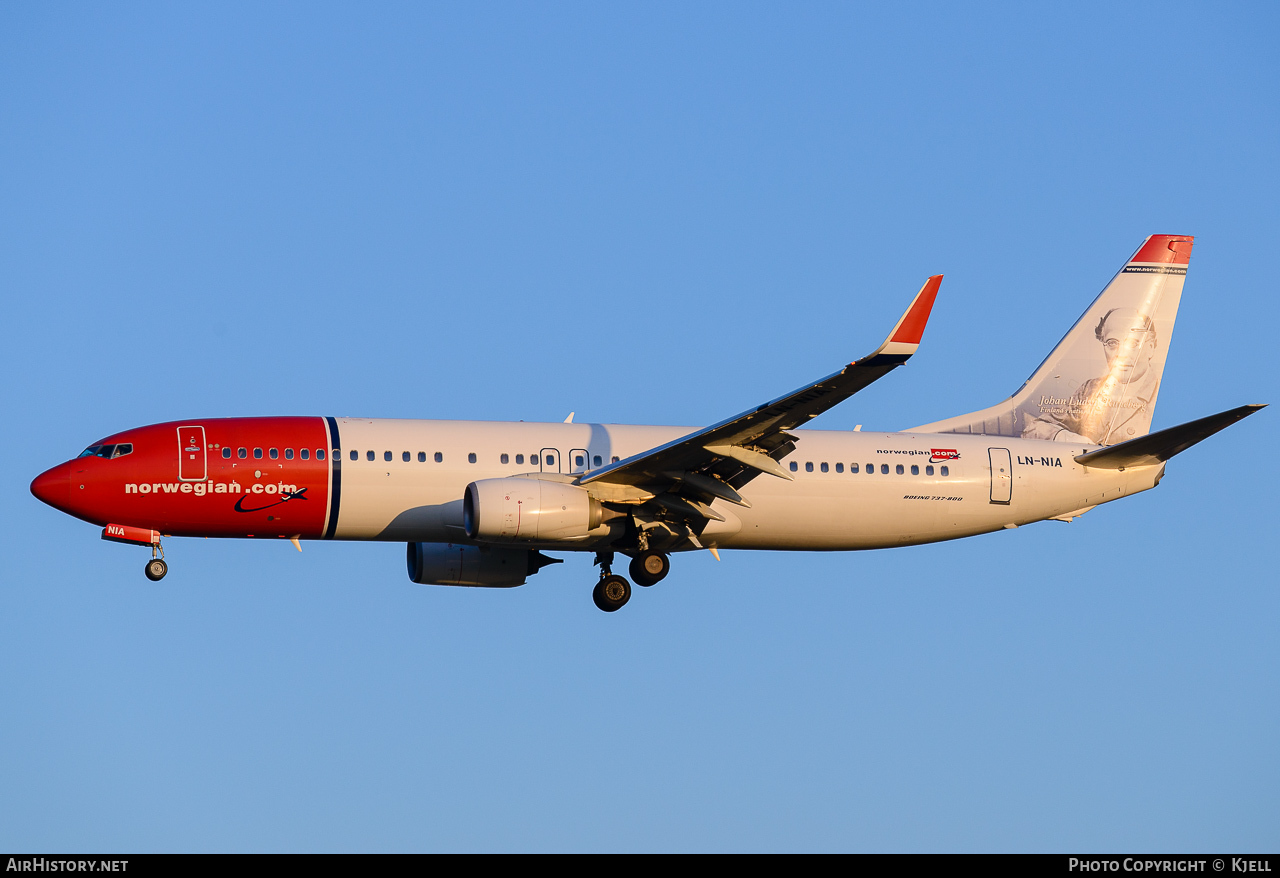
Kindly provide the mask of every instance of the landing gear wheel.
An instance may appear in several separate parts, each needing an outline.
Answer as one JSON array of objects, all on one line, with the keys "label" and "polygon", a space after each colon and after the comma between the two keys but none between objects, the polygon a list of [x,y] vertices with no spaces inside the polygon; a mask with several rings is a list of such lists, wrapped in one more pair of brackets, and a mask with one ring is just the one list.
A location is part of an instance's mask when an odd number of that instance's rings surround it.
[{"label": "landing gear wheel", "polygon": [[144,572],[147,578],[152,581],[159,581],[164,578],[167,573],[167,564],[163,559],[157,558],[153,558],[145,564]]},{"label": "landing gear wheel", "polygon": [[670,569],[670,563],[667,555],[653,551],[646,551],[635,556],[630,563],[629,570],[631,577],[638,585],[646,587],[654,585],[663,579],[668,573]]},{"label": "landing gear wheel", "polygon": [[615,575],[611,575],[600,580],[593,592],[593,600],[598,608],[606,612],[615,612],[627,603],[631,595],[631,587],[625,578]]}]

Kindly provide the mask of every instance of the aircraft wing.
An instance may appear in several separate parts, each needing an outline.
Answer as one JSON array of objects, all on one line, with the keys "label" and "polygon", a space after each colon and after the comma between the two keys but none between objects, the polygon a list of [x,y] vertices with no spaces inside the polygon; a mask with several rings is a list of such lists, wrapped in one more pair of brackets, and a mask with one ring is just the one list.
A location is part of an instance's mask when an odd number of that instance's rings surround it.
[{"label": "aircraft wing", "polygon": [[792,478],[778,461],[794,450],[795,437],[786,432],[808,422],[907,361],[917,350],[943,277],[939,274],[928,279],[886,339],[874,352],[815,382],[721,422],[585,475],[579,484],[634,486],[653,496],[670,511],[684,518],[720,518],[705,505],[714,497],[747,506],[736,490],[763,472],[786,479]]}]

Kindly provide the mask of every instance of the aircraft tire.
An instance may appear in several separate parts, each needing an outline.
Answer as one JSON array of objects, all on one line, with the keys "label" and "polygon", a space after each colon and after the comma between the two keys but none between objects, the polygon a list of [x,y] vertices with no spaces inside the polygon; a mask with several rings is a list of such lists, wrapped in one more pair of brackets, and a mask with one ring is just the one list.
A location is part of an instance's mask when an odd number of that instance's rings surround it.
[{"label": "aircraft tire", "polygon": [[167,573],[167,564],[163,559],[153,558],[144,566],[144,574],[150,581],[157,582],[164,578]]},{"label": "aircraft tire", "polygon": [[631,587],[625,578],[615,575],[610,575],[600,580],[593,591],[593,600],[598,608],[605,612],[615,612],[627,603],[631,595]]},{"label": "aircraft tire", "polygon": [[629,570],[632,580],[640,586],[647,587],[654,585],[666,577],[670,570],[670,562],[667,555],[653,551],[646,551],[634,557],[630,563]]}]

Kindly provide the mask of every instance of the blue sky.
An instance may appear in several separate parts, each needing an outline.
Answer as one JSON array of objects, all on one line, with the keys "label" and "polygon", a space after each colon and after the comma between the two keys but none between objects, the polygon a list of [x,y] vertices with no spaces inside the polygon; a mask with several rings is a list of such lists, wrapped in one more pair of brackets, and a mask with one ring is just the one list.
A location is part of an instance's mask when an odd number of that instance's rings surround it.
[{"label": "blue sky", "polygon": [[1280,843],[1280,599],[1269,551],[1276,534],[1273,412],[1268,410],[1174,460],[1160,488],[1082,517],[948,544],[866,553],[680,555],[669,578],[608,617],[590,603],[590,559],[576,556],[508,592],[411,585],[400,545],[169,540],[164,583],[142,579],[144,551],[101,541],[97,530],[37,503],[26,487],[37,473],[117,429],[177,418],[275,414],[595,421],[705,425],[820,376],[876,345],[928,274],[947,275],[923,347],[911,364],[820,419],[820,428],[898,429],[983,407],[1013,392],[1147,233],[1196,234],[1197,241],[1155,420],[1160,428],[1247,402],[1275,402],[1278,80],[1273,4],[1127,6],[584,5],[5,5],[0,11],[0,362],[8,441],[0,462],[0,850],[856,850],[1257,851]]}]

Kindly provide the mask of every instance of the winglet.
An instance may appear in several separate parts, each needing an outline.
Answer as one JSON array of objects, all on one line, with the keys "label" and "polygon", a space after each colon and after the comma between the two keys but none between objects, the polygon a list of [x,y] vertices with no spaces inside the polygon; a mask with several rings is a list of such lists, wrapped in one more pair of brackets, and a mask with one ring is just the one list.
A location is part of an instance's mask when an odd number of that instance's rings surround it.
[{"label": "winglet", "polygon": [[903,363],[917,351],[944,275],[934,275],[927,280],[882,345],[874,352],[858,361],[857,365],[868,366],[895,365]]}]

